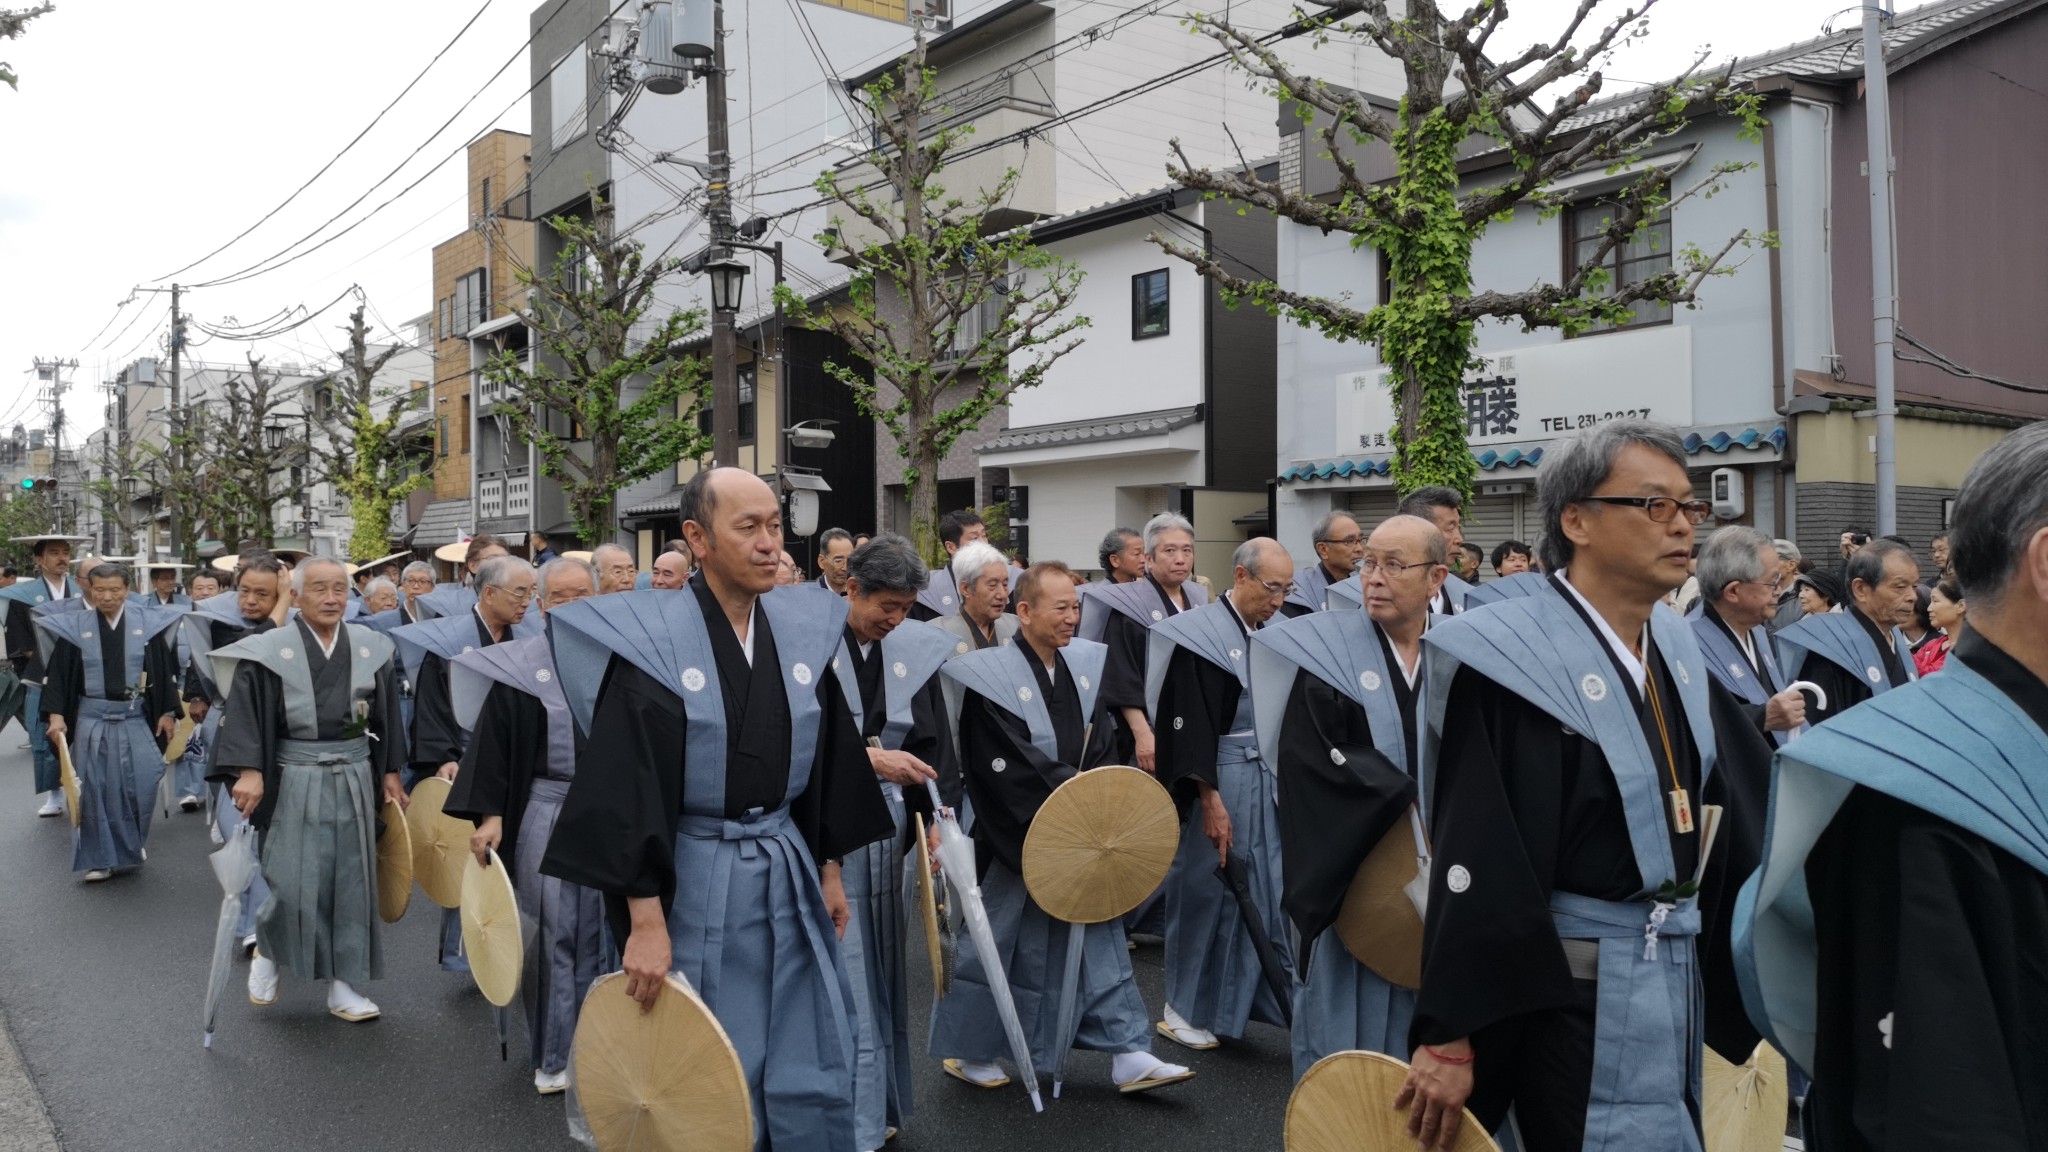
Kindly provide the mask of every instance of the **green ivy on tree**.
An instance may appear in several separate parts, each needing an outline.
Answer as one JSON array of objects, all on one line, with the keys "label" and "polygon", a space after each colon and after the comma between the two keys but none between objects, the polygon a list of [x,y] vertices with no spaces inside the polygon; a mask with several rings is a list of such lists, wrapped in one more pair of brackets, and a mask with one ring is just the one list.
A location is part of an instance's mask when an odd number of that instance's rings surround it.
[{"label": "green ivy on tree", "polygon": [[[1617,252],[1682,201],[1713,195],[1726,177],[1753,165],[1733,162],[1715,165],[1675,192],[1665,171],[1639,163],[1649,148],[1685,127],[1694,109],[1715,108],[1739,118],[1744,140],[1761,138],[1760,98],[1734,89],[1727,74],[1701,76],[1702,56],[1681,78],[1655,87],[1597,124],[1564,131],[1563,122],[1595,98],[1605,82],[1595,63],[1619,42],[1642,34],[1646,0],[1601,25],[1590,20],[1599,0],[1580,0],[1561,34],[1510,56],[1489,45],[1507,21],[1503,0],[1479,0],[1459,14],[1432,0],[1305,0],[1303,17],[1279,33],[1259,34],[1237,28],[1226,17],[1196,15],[1191,23],[1304,120],[1303,143],[1336,167],[1337,194],[1316,199],[1290,183],[1260,178],[1248,163],[1223,171],[1193,164],[1175,140],[1171,177],[1206,196],[1261,208],[1308,227],[1348,234],[1354,249],[1378,252],[1387,272],[1387,301],[1362,309],[1354,300],[1379,297],[1374,283],[1335,298],[1310,295],[1234,273],[1209,254],[1155,233],[1149,239],[1217,283],[1227,303],[1250,302],[1333,339],[1374,344],[1390,378],[1395,411],[1393,476],[1399,491],[1444,484],[1470,496],[1478,470],[1468,448],[1462,384],[1477,362],[1472,349],[1478,321],[1489,318],[1574,332],[1632,322],[1638,302],[1691,305],[1706,277],[1732,273],[1735,248],[1776,244],[1775,235],[1742,230],[1712,254],[1690,245],[1675,253],[1669,271],[1619,284],[1608,271]],[[1472,289],[1472,248],[1488,227],[1524,208],[1555,216],[1569,201],[1551,187],[1562,175],[1603,169],[1622,178],[1595,243],[1559,281],[1512,292]],[[1281,40],[1360,43],[1402,64],[1407,87],[1391,115],[1358,94],[1301,73],[1276,50]],[[1475,139],[1500,153],[1507,176],[1469,187],[1458,172]],[[1359,151],[1383,144],[1392,154],[1394,176],[1370,181],[1359,171]],[[1576,77],[1578,82],[1537,112],[1538,94]]]},{"label": "green ivy on tree", "polygon": [[989,186],[955,196],[937,181],[946,164],[973,132],[967,124],[932,127],[947,120],[921,29],[900,64],[864,89],[863,102],[880,140],[846,180],[830,170],[818,177],[816,189],[855,219],[836,216],[818,242],[854,272],[844,299],[814,304],[782,285],[776,296],[793,324],[836,334],[865,364],[828,361],[825,369],[852,392],[860,408],[886,427],[905,466],[914,543],[930,561],[941,555],[937,534],[939,465],[960,438],[1018,390],[1038,385],[1053,364],[1080,344],[1087,317],[1068,314],[1084,274],[1078,267],[1036,246],[1027,229],[996,230],[989,219],[1008,204],[1021,175],[1013,168]]},{"label": "green ivy on tree", "polygon": [[369,348],[364,304],[358,304],[346,329],[349,346],[338,368],[308,385],[309,395],[327,392],[332,398],[324,414],[329,429],[324,446],[318,450],[337,491],[348,500],[353,526],[347,546],[348,558],[363,562],[390,552],[389,524],[393,506],[431,481],[431,475],[400,440],[397,429],[410,408],[411,385],[379,387],[378,375],[403,346],[398,344],[374,353]]},{"label": "green ivy on tree", "polygon": [[503,412],[516,436],[534,446],[542,473],[560,482],[579,536],[597,545],[617,534],[616,503],[620,488],[711,452],[712,438],[700,430],[697,414],[709,397],[708,376],[701,358],[679,354],[677,345],[704,327],[702,311],[670,311],[643,334],[634,330],[657,303],[653,291],[673,263],[645,260],[641,244],[616,238],[614,206],[594,194],[590,219],[559,215],[546,221],[563,245],[547,275],[520,269],[518,282],[532,291],[528,319],[540,351],[528,365],[522,353],[505,351],[489,360],[483,377],[507,389]]}]

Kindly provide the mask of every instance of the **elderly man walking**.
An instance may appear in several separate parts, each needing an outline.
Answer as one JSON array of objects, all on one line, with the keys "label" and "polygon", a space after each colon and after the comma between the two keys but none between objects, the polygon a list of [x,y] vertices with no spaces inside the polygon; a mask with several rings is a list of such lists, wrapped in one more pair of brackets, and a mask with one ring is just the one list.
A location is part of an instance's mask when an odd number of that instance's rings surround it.
[{"label": "elderly man walking", "polygon": [[1765,625],[1775,615],[1782,574],[1771,538],[1754,529],[1739,525],[1722,528],[1701,548],[1697,571],[1701,593],[1699,606],[1688,616],[1712,676],[1754,712],[1759,728],[1781,745],[1805,725],[1805,698],[1780,672]]}]

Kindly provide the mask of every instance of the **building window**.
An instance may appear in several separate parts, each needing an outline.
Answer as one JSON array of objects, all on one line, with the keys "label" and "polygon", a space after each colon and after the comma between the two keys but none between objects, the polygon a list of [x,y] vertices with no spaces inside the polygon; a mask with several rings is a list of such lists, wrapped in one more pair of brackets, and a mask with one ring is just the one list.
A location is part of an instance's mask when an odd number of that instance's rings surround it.
[{"label": "building window", "polygon": [[437,437],[439,449],[439,455],[444,458],[450,455],[451,442],[450,437],[449,419],[445,416],[438,416],[437,421]]},{"label": "building window", "polygon": [[486,288],[485,275],[483,269],[477,269],[456,279],[452,304],[453,325],[452,334],[457,337],[465,336],[486,319]]},{"label": "building window", "polygon": [[444,340],[453,338],[452,313],[452,297],[443,297],[438,302],[438,325],[435,336],[436,340]]},{"label": "building window", "polygon": [[581,135],[587,129],[589,116],[589,95],[588,58],[586,46],[579,44],[554,65],[548,85],[551,119],[550,150],[558,150]]},{"label": "building window", "polygon": [[[736,366],[736,389],[738,400],[738,435],[741,443],[753,443],[757,437],[756,365],[751,362]],[[715,398],[699,408],[698,417],[700,432],[708,436],[715,436]]]},{"label": "building window", "polygon": [[492,182],[490,176],[484,176],[481,182],[480,205],[480,217],[487,220],[494,217],[492,202]]},{"label": "building window", "polygon": [[[1611,296],[1619,286],[1667,273],[1671,270],[1671,226],[1668,208],[1660,208],[1657,215],[1603,257],[1600,265],[1607,273],[1608,282],[1599,289],[1584,292],[1585,297]],[[1567,276],[1582,263],[1593,258],[1605,241],[1607,229],[1611,227],[1619,206],[1610,201],[1598,201],[1571,208]],[[1633,306],[1633,319],[1622,324],[1597,323],[1584,329],[1585,334],[1671,321],[1670,305],[1654,301],[1637,301]]]},{"label": "building window", "polygon": [[472,404],[470,395],[466,394],[462,396],[462,420],[460,444],[460,454],[469,455],[472,451],[471,442]]},{"label": "building window", "polygon": [[1132,336],[1134,340],[1166,335],[1170,330],[1169,272],[1166,268],[1132,276]]}]

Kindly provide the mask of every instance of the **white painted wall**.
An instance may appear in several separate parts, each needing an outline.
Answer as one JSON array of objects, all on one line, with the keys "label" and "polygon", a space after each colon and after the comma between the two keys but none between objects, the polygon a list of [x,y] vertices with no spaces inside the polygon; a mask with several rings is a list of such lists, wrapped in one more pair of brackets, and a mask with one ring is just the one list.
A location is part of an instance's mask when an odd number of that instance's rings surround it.
[{"label": "white painted wall", "polygon": [[1121,524],[1139,528],[1147,517],[1148,496],[1168,484],[1195,485],[1202,480],[1197,453],[1190,451],[1168,455],[1114,456],[1083,463],[1010,467],[1011,484],[1030,486],[1030,556],[1034,561],[1056,560],[1077,568],[1094,569],[1100,566],[1096,550],[1106,531]]},{"label": "white painted wall", "polygon": [[[1203,280],[1191,265],[1171,257],[1144,238],[1161,225],[1146,218],[1048,244],[1046,249],[1079,266],[1086,273],[1071,313],[1091,318],[1083,343],[1052,366],[1041,384],[1015,393],[1010,404],[1010,428],[1020,428],[1194,405],[1203,399]],[[1164,268],[1169,271],[1170,332],[1162,336],[1132,339],[1132,276]],[[1199,209],[1182,213],[1183,218],[1199,217]]]}]

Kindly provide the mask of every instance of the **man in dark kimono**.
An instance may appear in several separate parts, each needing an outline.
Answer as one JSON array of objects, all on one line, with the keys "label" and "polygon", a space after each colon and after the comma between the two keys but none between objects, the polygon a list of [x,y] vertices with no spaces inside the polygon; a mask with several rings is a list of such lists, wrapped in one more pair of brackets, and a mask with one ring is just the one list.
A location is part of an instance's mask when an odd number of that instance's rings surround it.
[{"label": "man in dark kimono", "polygon": [[[500,549],[482,561],[475,574],[474,602],[463,614],[436,618],[391,630],[405,681],[414,687],[410,761],[415,780],[432,775],[454,782],[470,734],[456,717],[450,692],[449,664],[459,655],[498,643],[541,634],[540,620],[527,621],[527,608],[534,598],[535,578],[531,567]],[[465,973],[470,969],[461,947],[462,933],[458,909],[443,909],[438,963],[443,971]]]},{"label": "man in dark kimono", "polygon": [[1387,837],[1414,844],[1419,870],[1426,872],[1429,760],[1423,716],[1429,657],[1423,638],[1431,619],[1429,608],[1447,572],[1444,538],[1430,521],[1395,515],[1374,528],[1358,566],[1369,599],[1363,611],[1320,614],[1261,630],[1251,645],[1252,682],[1261,757],[1277,774],[1285,908],[1307,944],[1298,960],[1291,1047],[1297,1079],[1320,1059],[1337,1052],[1363,1049],[1405,1058],[1415,999],[1412,976],[1400,985],[1363,964],[1347,949],[1334,924],[1362,861]]},{"label": "man in dark kimono", "polygon": [[1144,712],[1149,628],[1166,618],[1209,602],[1206,590],[1192,580],[1194,561],[1194,528],[1185,518],[1170,512],[1153,517],[1143,529],[1148,569],[1143,580],[1121,585],[1098,583],[1083,586],[1083,610],[1078,635],[1108,648],[1100,693],[1116,724],[1116,762],[1134,765],[1149,772],[1156,770],[1154,734]]},{"label": "man in dark kimono", "polygon": [[137,593],[137,598],[161,607],[189,608],[192,602],[178,587],[179,573],[190,566],[180,563],[147,562],[136,565],[138,573],[145,573],[150,586],[147,591]]},{"label": "man in dark kimono", "polygon": [[1364,551],[1365,536],[1358,522],[1349,512],[1334,509],[1320,518],[1312,529],[1311,538],[1316,557],[1315,563],[1303,566],[1293,577],[1293,587],[1282,610],[1289,617],[1325,610],[1329,607],[1328,589],[1351,578]]},{"label": "man in dark kimono", "polygon": [[[1149,630],[1147,709],[1157,741],[1158,778],[1175,796],[1184,816],[1180,847],[1164,885],[1166,998],[1158,1033],[1192,1050],[1213,1049],[1221,1036],[1241,1038],[1252,1020],[1285,1028],[1292,975],[1290,933],[1282,908],[1281,843],[1276,779],[1260,755],[1254,728],[1248,661],[1252,637],[1279,609],[1294,579],[1293,561],[1275,540],[1255,537],[1235,550],[1232,586],[1216,601],[1174,616]],[[1284,977],[1278,988],[1270,985],[1234,889],[1217,871],[1237,857],[1262,924],[1262,934]]]},{"label": "man in dark kimono", "polygon": [[[1025,572],[1018,585],[1019,632],[1013,644],[957,656],[941,671],[967,791],[973,810],[980,893],[1036,1069],[1050,1071],[1066,1047],[1113,1053],[1112,1078],[1124,1093],[1138,1092],[1190,1079],[1191,1070],[1161,1061],[1150,1053],[1149,1017],[1135,982],[1122,925],[1116,921],[1082,926],[1055,920],[1033,902],[1022,878],[1023,844],[1030,825],[1052,790],[1078,772],[1105,762],[1110,748],[1100,693],[1105,653],[1102,645],[1074,638],[1081,607],[1073,576],[1062,564],[1038,564]],[[1009,1083],[997,1060],[1009,1053],[988,977],[970,938],[961,940],[952,987],[934,1010],[929,1049],[951,1076],[990,1089]],[[1063,971],[1071,932],[1084,932],[1078,991],[1078,1028],[1072,1036],[1060,1034]],[[976,878],[949,877],[955,889]]]},{"label": "man in dark kimono", "polygon": [[[1463,548],[1462,519],[1463,499],[1456,489],[1439,486],[1426,486],[1408,493],[1397,506],[1397,514],[1417,516],[1431,521],[1445,538],[1448,555],[1453,555]],[[1447,616],[1464,610],[1464,595],[1476,585],[1454,574],[1448,574],[1442,587],[1429,607],[1434,615]]]},{"label": "man in dark kimono", "polygon": [[1849,601],[1838,612],[1807,616],[1777,634],[1782,666],[1790,678],[1809,680],[1826,691],[1826,707],[1810,707],[1807,720],[1816,725],[1884,692],[1910,682],[1918,676],[1910,647],[1898,626],[1912,614],[1919,570],[1910,548],[1880,537],[1859,548],[1843,565]]},{"label": "man in dark kimono", "polygon": [[842,643],[831,667],[866,744],[875,779],[894,821],[895,835],[846,854],[841,874],[850,912],[841,947],[851,987],[855,1029],[855,1150],[879,1149],[913,1112],[909,1019],[912,1010],[905,966],[905,859],[911,845],[911,813],[932,816],[927,780],[937,783],[947,803],[957,806],[961,784],[945,725],[944,699],[937,670],[955,652],[952,634],[906,617],[928,575],[912,544],[901,536],[883,533],[847,557],[843,586],[849,610]]},{"label": "man in dark kimono", "polygon": [[1141,534],[1129,528],[1120,526],[1107,533],[1098,549],[1098,558],[1105,582],[1114,584],[1132,582],[1142,578],[1144,567],[1143,539]]},{"label": "man in dark kimono", "polygon": [[305,560],[298,573],[299,616],[286,626],[258,633],[211,653],[215,681],[227,687],[216,741],[214,779],[230,782],[233,805],[262,835],[262,867],[273,888],[257,915],[258,950],[247,979],[251,1002],[263,1007],[277,1000],[280,964],[302,980],[329,980],[327,1005],[331,1014],[352,1023],[377,1017],[381,1010],[354,986],[381,977],[383,965],[375,883],[376,815],[383,801],[405,802],[399,774],[403,759],[391,641],[363,625],[342,623],[350,589],[346,568],[328,557]]},{"label": "man in dark kimono", "polygon": [[[186,701],[205,700],[206,710],[201,729],[193,735],[207,747],[206,774],[211,781],[217,764],[217,736],[226,686],[214,680],[211,652],[281,625],[290,610],[289,589],[282,565],[272,556],[253,559],[243,572],[238,587],[230,593],[199,597],[181,626],[187,659],[183,693]],[[256,913],[267,899],[270,892],[259,865],[244,892],[243,910],[236,932],[245,951],[255,948]],[[216,830],[222,843],[231,838],[244,820],[232,802],[227,783],[218,783],[215,810]]]},{"label": "man in dark kimono", "polygon": [[977,541],[965,545],[955,552],[947,569],[958,590],[959,612],[935,618],[932,623],[954,637],[958,654],[1009,643],[1018,631],[1016,616],[1006,610],[1010,598],[1012,569],[1003,554],[988,543]]},{"label": "man in dark kimono", "polygon": [[[477,823],[470,845],[483,865],[495,849],[512,873],[522,915],[530,925],[521,994],[527,1021],[536,1092],[547,1096],[566,1090],[570,1048],[583,998],[594,979],[606,969],[602,898],[596,891],[541,875],[539,865],[572,779],[583,740],[572,719],[546,634],[481,646],[456,657],[449,665],[453,720],[471,735],[444,812]],[[595,594],[596,572],[582,560],[558,559],[542,565],[537,574],[540,615]]]},{"label": "man in dark kimono", "polygon": [[1952,562],[1969,604],[1969,626],[1941,672],[1879,696],[1800,737],[1780,753],[1770,809],[1769,857],[1742,890],[1735,945],[1751,1015],[1793,1062],[1813,1073],[1810,1147],[1826,1152],[2031,1150],[2048,1147],[2048,945],[2048,691],[2048,423],[2011,431],[1970,469],[1956,500]]},{"label": "man in dark kimono", "polygon": [[39,817],[54,817],[64,814],[64,795],[60,786],[58,760],[38,716],[45,671],[39,651],[33,613],[38,606],[82,595],[81,590],[69,572],[73,542],[86,538],[51,535],[13,538],[14,543],[30,543],[36,572],[0,592],[0,604],[6,608],[4,629],[7,654],[15,674],[27,690],[21,717],[29,735]]},{"label": "man in dark kimono", "polygon": [[1701,548],[1697,568],[1701,594],[1698,609],[1687,616],[1713,677],[1752,713],[1759,727],[1780,746],[1805,727],[1805,698],[1802,691],[1785,686],[1790,682],[1779,669],[1766,623],[1777,610],[1779,567],[1771,538],[1752,528],[1734,524],[1718,530]]},{"label": "man in dark kimono", "polygon": [[976,542],[986,543],[988,538],[987,527],[979,516],[970,510],[961,509],[941,515],[938,527],[941,544],[949,566],[930,571],[928,585],[920,594],[910,614],[913,620],[926,622],[957,613],[961,609],[958,588],[950,569],[950,561],[963,547]]},{"label": "man in dark kimono", "polygon": [[1511,1108],[1526,1152],[1700,1152],[1701,1039],[1737,1063],[1755,1046],[1726,958],[1727,907],[1756,856],[1768,746],[1743,709],[1708,675],[1693,632],[1660,599],[1686,578],[1695,526],[1710,510],[1693,499],[1682,440],[1667,426],[1618,420],[1582,434],[1546,454],[1540,487],[1547,580],[1531,594],[1480,607],[1429,629],[1433,665],[1428,714],[1440,741],[1429,806],[1433,853],[1410,1079],[1394,1106],[1410,1110],[1410,1129],[1426,1147],[1448,1148],[1467,1100],[1483,1125],[1495,1129]]},{"label": "man in dark kimono", "polygon": [[71,739],[72,760],[80,788],[80,817],[74,832],[73,869],[91,883],[142,866],[158,782],[165,768],[158,740],[167,739],[179,710],[177,663],[173,630],[183,613],[131,603],[125,569],[102,563],[87,572],[89,610],[47,613],[36,620],[49,653],[47,675],[39,701],[38,719],[51,743]]},{"label": "man in dark kimono", "polygon": [[893,824],[831,663],[841,643],[847,602],[814,587],[774,591],[783,529],[777,496],[758,478],[734,467],[694,475],[682,492],[683,531],[700,565],[686,592],[630,591],[565,605],[549,619],[558,670],[576,720],[590,736],[542,864],[542,873],[602,891],[615,938],[623,941],[628,993],[651,1007],[669,971],[681,971],[716,1016],[739,1056],[751,1092],[757,1143],[780,1152],[842,1152],[853,1147],[853,1039],[848,984],[835,936],[848,919],[840,862],[849,852],[892,835]]}]

